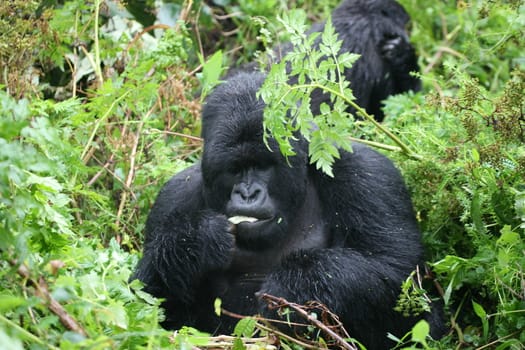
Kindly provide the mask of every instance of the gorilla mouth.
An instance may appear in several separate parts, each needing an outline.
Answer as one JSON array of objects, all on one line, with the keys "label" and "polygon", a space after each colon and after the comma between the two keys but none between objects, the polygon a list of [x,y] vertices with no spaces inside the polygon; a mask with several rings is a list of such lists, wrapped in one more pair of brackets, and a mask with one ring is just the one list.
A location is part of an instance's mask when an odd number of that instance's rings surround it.
[{"label": "gorilla mouth", "polygon": [[253,223],[259,221],[259,219],[254,217],[245,216],[239,215],[235,216],[233,216],[229,218],[228,217],[228,221],[235,225],[246,222],[249,223]]},{"label": "gorilla mouth", "polygon": [[272,245],[276,241],[275,234],[280,232],[280,230],[276,230],[275,223],[275,216],[265,217],[259,217],[249,216],[247,215],[233,215],[227,219],[233,226],[230,232],[237,238],[237,243],[245,249],[256,251]]}]

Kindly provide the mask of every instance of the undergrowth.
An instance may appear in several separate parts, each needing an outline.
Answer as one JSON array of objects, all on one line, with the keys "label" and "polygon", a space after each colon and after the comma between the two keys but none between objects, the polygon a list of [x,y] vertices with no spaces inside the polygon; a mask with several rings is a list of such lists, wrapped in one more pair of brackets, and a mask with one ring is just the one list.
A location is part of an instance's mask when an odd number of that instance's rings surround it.
[{"label": "undergrowth", "polygon": [[[0,3],[0,312],[0,344],[7,349],[191,348],[211,345],[234,348],[276,346],[299,348],[298,343],[283,338],[280,343],[266,330],[260,330],[247,320],[234,337],[213,338],[189,328],[173,334],[157,325],[164,315],[158,300],[140,291],[140,283],[127,281],[140,255],[145,217],[161,185],[176,172],[197,161],[201,147],[199,119],[202,100],[218,81],[226,65],[252,61],[263,55],[257,51],[289,39],[294,35],[281,30],[298,18],[278,21],[290,8],[303,7],[308,22],[324,18],[337,1],[320,4],[312,1],[224,1],[218,2],[188,1],[158,8],[148,2],[160,17],[168,7],[175,14],[170,25],[141,22],[132,15],[135,1],[124,3],[104,1],[12,1]],[[435,275],[436,291],[426,291],[407,280],[399,305],[413,311],[425,306],[419,301],[426,292],[444,302],[451,332],[440,341],[430,340],[426,323],[418,324],[398,348],[429,349],[523,349],[525,345],[525,46],[525,6],[521,0],[508,1],[438,2],[427,0],[401,0],[413,19],[411,29],[413,42],[420,57],[424,91],[392,97],[386,103],[384,128],[396,138],[365,121],[359,121],[359,135],[384,146],[383,151],[399,165],[409,185],[427,249],[427,259]],[[311,153],[325,162],[319,166],[326,171],[336,153],[322,147]],[[352,101],[346,86],[338,92],[343,102]],[[336,38],[325,39],[335,46]]]}]

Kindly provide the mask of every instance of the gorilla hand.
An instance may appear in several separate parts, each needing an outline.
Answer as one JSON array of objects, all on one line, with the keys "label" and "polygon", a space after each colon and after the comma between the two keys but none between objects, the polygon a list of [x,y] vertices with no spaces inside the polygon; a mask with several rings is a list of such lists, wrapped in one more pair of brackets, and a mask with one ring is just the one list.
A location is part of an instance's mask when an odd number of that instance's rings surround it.
[{"label": "gorilla hand", "polygon": [[169,213],[160,227],[156,229],[150,240],[146,242],[144,256],[139,265],[135,277],[150,285],[146,290],[154,293],[157,290],[169,290],[173,293],[177,293],[182,300],[191,297],[194,281],[206,274],[213,271],[227,270],[232,260],[235,244],[235,238],[231,232],[232,226],[225,216],[211,210],[202,210],[189,215],[174,211]]},{"label": "gorilla hand", "polygon": [[[186,250],[189,253],[191,249],[195,248],[198,252],[200,257],[199,260],[202,264],[201,268],[201,272],[217,270],[224,270],[228,268],[233,258],[235,247],[234,226],[228,220],[226,216],[212,211],[205,211],[199,217],[195,226],[196,230],[193,238],[197,240],[191,248],[186,244],[179,242]],[[187,237],[184,242],[188,243]]]},{"label": "gorilla hand", "polygon": [[421,88],[421,80],[416,76],[411,75],[410,72],[418,72],[419,70],[414,49],[411,45],[405,33],[396,34],[396,33],[384,34],[383,39],[379,44],[379,51],[389,68],[391,75],[391,79],[396,82],[392,93],[402,93],[410,90],[415,91],[419,91]]},{"label": "gorilla hand", "polygon": [[410,52],[410,44],[405,36],[392,33],[388,34],[385,34],[382,41],[379,44],[380,52],[383,58],[390,62],[395,66],[399,61],[404,62],[407,52]]}]

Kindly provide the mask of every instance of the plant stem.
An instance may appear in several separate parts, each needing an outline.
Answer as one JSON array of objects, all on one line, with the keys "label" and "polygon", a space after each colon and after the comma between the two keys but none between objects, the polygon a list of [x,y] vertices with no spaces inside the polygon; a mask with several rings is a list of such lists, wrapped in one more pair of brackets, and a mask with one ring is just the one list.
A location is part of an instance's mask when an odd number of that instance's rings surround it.
[{"label": "plant stem", "polygon": [[108,117],[110,113],[116,105],[128,95],[131,91],[129,90],[127,91],[126,91],[114,101],[112,103],[109,108],[106,112],[102,117],[98,119],[93,130],[83,151],[81,157],[82,161],[86,164],[89,159],[85,157],[87,157],[90,147],[91,149],[91,144],[95,137],[98,130],[98,129],[103,121]]},{"label": "plant stem", "polygon": [[27,330],[21,327],[4,316],[0,314],[0,321],[4,322],[5,323],[10,327],[14,328],[18,332],[22,334],[22,336],[27,338],[36,343],[54,350],[58,350],[58,348],[48,344]]},{"label": "plant stem", "polygon": [[103,83],[103,77],[101,69],[100,49],[99,40],[99,20],[101,0],[95,0],[95,7],[94,30],[94,38],[95,60],[95,64],[94,68],[99,83],[101,87]]},{"label": "plant stem", "polygon": [[357,114],[361,116],[373,124],[376,129],[378,129],[400,147],[394,149],[390,146],[379,143],[374,143],[374,146],[377,147],[389,150],[397,150],[401,151],[411,158],[418,160],[422,160],[424,158],[422,156],[414,152],[394,134],[388,129],[374,119],[374,117],[367,113],[363,108],[358,105],[352,100],[340,92],[329,88],[323,85],[316,83],[312,83],[308,84],[296,85],[290,87],[290,90],[299,89],[319,88],[329,93],[333,94],[342,98],[345,102],[356,110]]}]

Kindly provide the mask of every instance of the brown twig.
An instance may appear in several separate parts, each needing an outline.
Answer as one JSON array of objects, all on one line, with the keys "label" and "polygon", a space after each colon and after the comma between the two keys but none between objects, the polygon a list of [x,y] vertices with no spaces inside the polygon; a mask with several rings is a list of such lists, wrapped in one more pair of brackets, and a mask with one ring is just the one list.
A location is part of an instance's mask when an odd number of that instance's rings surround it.
[{"label": "brown twig", "polygon": [[[349,350],[358,350],[354,345],[349,343],[338,334],[332,330],[330,326],[328,326],[319,320],[313,317],[305,310],[305,306],[289,302],[285,299],[264,293],[260,297],[267,302],[270,308],[289,308],[294,310],[299,315],[306,319],[313,325],[324,332],[332,338],[341,348]],[[310,305],[317,309],[321,309],[326,312],[328,312],[330,317],[338,323],[337,327],[344,332],[346,338],[350,338],[346,331],[342,326],[337,317],[332,313],[323,305],[319,303],[310,303]]]},{"label": "brown twig", "polygon": [[480,347],[478,347],[474,350],[480,350],[488,348],[493,346],[501,342],[506,339],[515,337],[521,331],[517,331],[512,333],[497,339],[484,345]]},{"label": "brown twig", "polygon": [[[188,20],[189,15],[193,4],[193,0],[186,0],[183,5],[178,18],[178,22],[182,22],[186,23]],[[176,23],[175,27],[175,31],[179,29],[179,23]]]},{"label": "brown twig", "polygon": [[221,314],[223,314],[233,318],[240,319],[246,318],[248,317],[252,318],[257,321],[268,322],[273,324],[274,323],[278,323],[285,324],[291,326],[306,326],[306,324],[290,322],[289,321],[273,319],[269,319],[264,317],[258,316],[249,316],[243,315],[229,311],[223,308],[221,308]]},{"label": "brown twig", "polygon": [[104,172],[108,170],[109,166],[113,164],[114,160],[114,154],[112,153],[109,159],[99,171],[88,181],[86,185],[87,187],[91,187],[96,181]]},{"label": "brown twig", "polygon": [[[268,327],[260,322],[256,322],[256,327],[260,329],[274,334],[291,342],[295,343],[304,348],[309,349],[320,349],[317,345],[310,344],[302,341],[286,334],[273,327]],[[239,319],[250,317],[258,321],[274,324],[275,323],[280,323],[288,325],[297,326],[307,326],[304,324],[302,324],[285,321],[282,320],[270,319],[259,316],[246,316],[231,312],[222,308],[221,309],[221,313],[228,316]]]},{"label": "brown twig", "polygon": [[133,38],[128,44],[124,52],[128,52],[131,47],[145,34],[153,30],[158,29],[163,29],[167,30],[171,28],[169,25],[163,24],[155,24],[149,26],[145,28],[140,32],[136,34]]},{"label": "brown twig", "polygon": [[194,141],[201,142],[204,140],[200,137],[191,135],[167,130],[151,129],[146,133],[149,134],[156,134],[156,133],[169,135],[182,137]]},{"label": "brown twig", "polygon": [[437,279],[435,275],[428,265],[425,264],[425,277],[423,278],[427,278],[431,280],[433,284],[435,289],[440,297],[443,298],[445,294],[445,293],[443,288]]},{"label": "brown twig", "polygon": [[[233,336],[219,335],[221,336],[210,337],[206,337],[207,342],[209,343],[200,345],[199,346],[192,349],[212,348],[213,349],[227,349],[231,348],[234,342],[238,337]],[[268,336],[264,337],[256,337],[250,338],[244,337],[240,338],[244,345],[260,344],[263,343],[268,345],[265,349],[277,349],[277,347],[271,343],[273,342],[274,344],[275,340]]]},{"label": "brown twig", "polygon": [[[137,130],[135,134],[130,156],[130,162],[128,174],[125,183],[126,187],[130,189],[135,176],[135,167],[137,151],[143,127],[145,122],[149,117],[157,108],[157,104],[155,104],[146,114],[141,120],[138,125]],[[124,210],[125,205],[127,201],[128,191],[122,191],[120,202],[115,225],[118,230],[120,225],[120,221]]]},{"label": "brown twig", "polygon": [[263,324],[257,322],[256,327],[257,327],[262,330],[273,333],[274,334],[281,338],[287,339],[287,340],[296,344],[303,348],[308,349],[314,349],[319,350],[319,346],[316,344],[310,344],[288,335],[274,328],[268,327]]},{"label": "brown twig", "polygon": [[[51,312],[57,315],[62,324],[68,329],[87,337],[87,333],[77,322],[64,308],[64,307],[51,296],[47,283],[42,276],[38,278],[38,282],[32,279],[28,267],[21,263],[17,271],[19,275],[30,282],[34,286],[36,295],[46,301],[47,305]],[[10,261],[11,265],[15,266],[18,264],[14,261]]]}]

